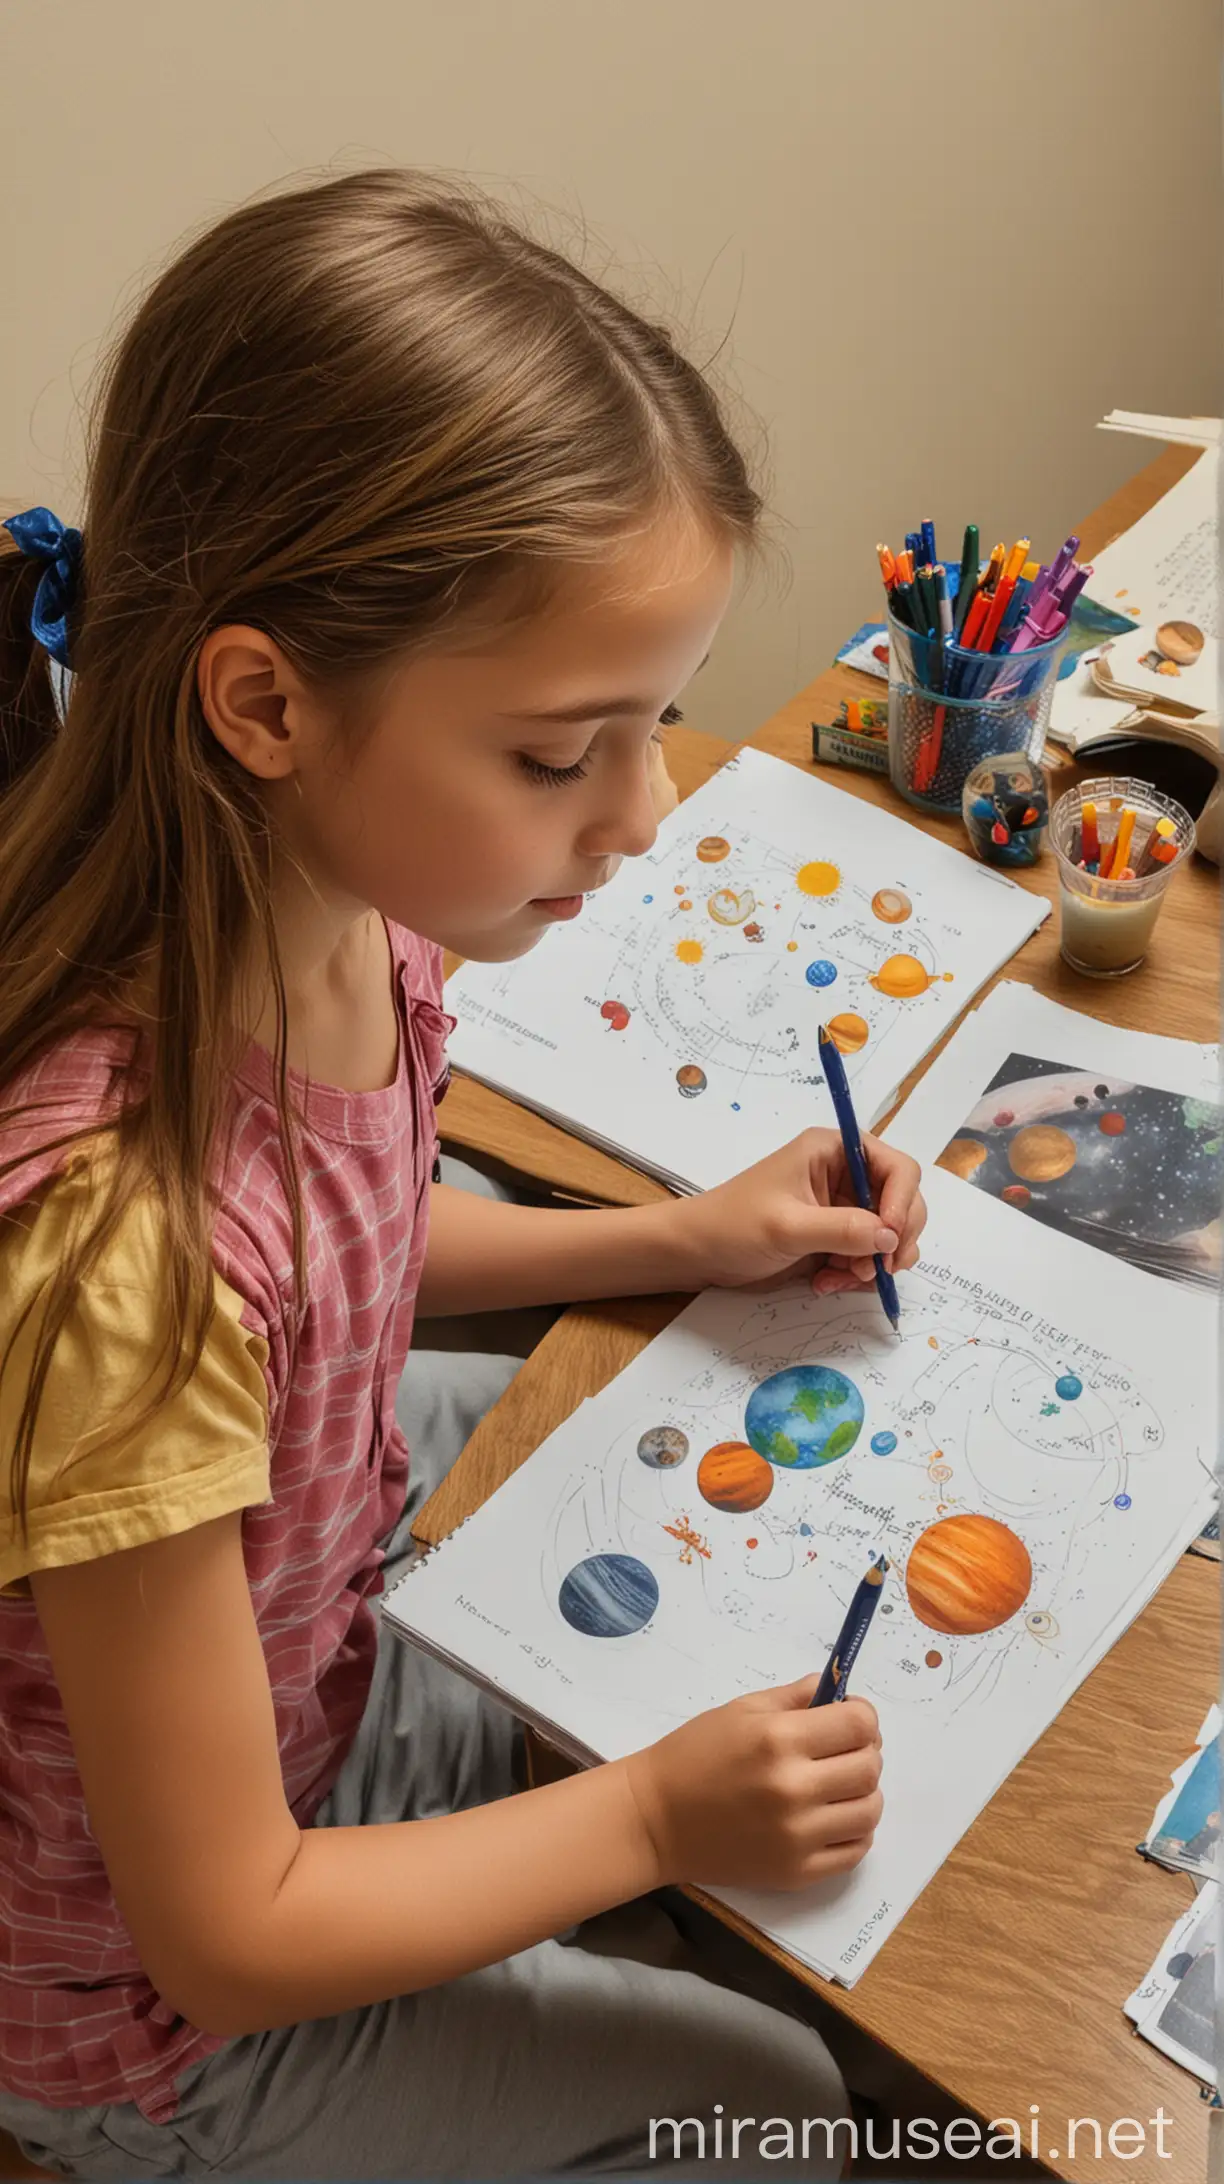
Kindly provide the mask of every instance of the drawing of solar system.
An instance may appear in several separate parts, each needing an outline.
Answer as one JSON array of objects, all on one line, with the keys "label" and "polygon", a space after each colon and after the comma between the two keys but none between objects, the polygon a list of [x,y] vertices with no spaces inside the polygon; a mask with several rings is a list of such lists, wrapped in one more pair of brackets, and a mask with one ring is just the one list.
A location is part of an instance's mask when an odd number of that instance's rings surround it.
[{"label": "drawing of solar system", "polygon": [[1224,1111],[1213,1103],[1015,1053],[1008,1057],[940,1156],[937,1165],[1036,1220],[1151,1272],[1214,1290],[1221,1273],[1221,1185],[1224,1178]]},{"label": "drawing of solar system", "polygon": [[658,1049],[662,1089],[675,1099],[723,1099],[739,1112],[755,1085],[771,1080],[811,1086],[822,1082],[814,1057],[817,1026],[825,1022],[854,1075],[854,1056],[879,1053],[902,1016],[955,976],[956,929],[924,923],[920,905],[900,879],[873,887],[861,886],[831,857],[792,858],[749,833],[729,828],[727,834],[673,834],[657,867],[645,858],[642,896],[632,917],[618,904],[614,925],[601,926],[601,900],[590,899],[584,924],[585,943],[604,931],[609,942],[604,994],[593,999],[610,1035]]},{"label": "drawing of solar system", "polygon": [[900,1343],[882,1332],[875,1296],[830,1299],[821,1316],[815,1363],[810,1299],[793,1291],[755,1301],[744,1313],[737,1339],[658,1404],[658,1417],[627,1422],[606,1454],[578,1467],[559,1496],[539,1564],[543,1592],[570,1633],[591,1641],[582,1664],[606,1694],[641,1699],[643,1647],[666,1646],[669,1695],[688,1685],[693,1710],[710,1703],[711,1660],[742,1662],[745,1691],[790,1674],[822,1666],[871,1555],[883,1551],[891,1566],[862,1677],[866,1694],[950,1714],[1009,1690],[1020,1699],[1047,1656],[1075,1658],[1091,1638],[1093,1562],[1143,1553],[1134,1495],[1163,1446],[1163,1426],[1125,1366],[1074,1364],[1006,1315],[949,1296],[923,1273],[909,1278]]}]

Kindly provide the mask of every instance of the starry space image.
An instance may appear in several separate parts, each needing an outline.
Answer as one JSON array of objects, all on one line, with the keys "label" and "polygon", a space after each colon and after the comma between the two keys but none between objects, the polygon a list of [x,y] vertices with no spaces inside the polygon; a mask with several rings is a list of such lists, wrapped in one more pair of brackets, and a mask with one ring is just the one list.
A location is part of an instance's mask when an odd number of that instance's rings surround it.
[{"label": "starry space image", "polygon": [[1025,1055],[1010,1055],[940,1156],[937,1165],[1039,1221],[1152,1272],[1203,1287],[1216,1287],[1221,1267],[1221,1187],[1224,1176],[1224,1110],[1215,1104]]}]

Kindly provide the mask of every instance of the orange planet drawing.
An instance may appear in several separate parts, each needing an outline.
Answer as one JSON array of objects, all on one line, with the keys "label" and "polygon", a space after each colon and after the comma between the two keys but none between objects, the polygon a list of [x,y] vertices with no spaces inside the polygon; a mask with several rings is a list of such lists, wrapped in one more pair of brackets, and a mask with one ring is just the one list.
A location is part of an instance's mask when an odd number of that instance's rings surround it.
[{"label": "orange planet drawing", "polygon": [[750,888],[739,892],[731,888],[719,888],[707,898],[707,909],[710,916],[716,923],[726,926],[734,926],[744,923],[752,914],[756,907],[755,896]]},{"label": "orange planet drawing", "polygon": [[1048,1182],[1064,1176],[1076,1164],[1077,1148],[1074,1139],[1065,1131],[1055,1126],[1042,1124],[1023,1127],[1008,1146],[1008,1160],[1013,1173],[1025,1182]]},{"label": "orange planet drawing", "polygon": [[700,839],[696,846],[696,855],[699,861],[706,863],[714,863],[724,860],[729,854],[730,844],[724,837],[711,836]]},{"label": "orange planet drawing", "polygon": [[683,964],[691,966],[698,964],[703,958],[702,944],[696,940],[684,939],[677,943],[674,951],[676,959]]},{"label": "orange planet drawing", "polygon": [[987,1148],[981,1141],[975,1138],[965,1136],[952,1139],[937,1158],[936,1166],[963,1180],[970,1180],[987,1157]]},{"label": "orange planet drawing", "polygon": [[1004,1187],[1000,1195],[1004,1202],[1017,1207],[1023,1207],[1030,1203],[1032,1194],[1029,1188],[1022,1184],[1012,1184]]},{"label": "orange planet drawing", "polygon": [[866,1043],[869,1035],[868,1026],[862,1017],[850,1012],[844,1012],[830,1019],[825,1028],[837,1049],[843,1054],[859,1052]]},{"label": "orange planet drawing", "polygon": [[803,865],[796,876],[796,884],[800,892],[812,898],[825,898],[835,894],[841,884],[841,871],[834,863],[818,860]]},{"label": "orange planet drawing", "polygon": [[885,888],[878,891],[872,899],[871,908],[876,918],[887,924],[899,924],[906,921],[912,914],[912,904],[910,899],[901,889]]},{"label": "orange planet drawing", "polygon": [[697,1469],[697,1485],[704,1498],[714,1507],[729,1513],[747,1513],[759,1507],[768,1499],[774,1484],[775,1468],[754,1449],[745,1443],[730,1441],[717,1444],[706,1452]]},{"label": "orange planet drawing", "polygon": [[909,1605],[921,1623],[944,1635],[978,1635],[999,1627],[1017,1613],[1029,1593],[1033,1575],[1030,1557],[1021,1539],[1006,1525],[991,1517],[967,1514],[942,1518],[921,1534],[910,1553],[904,1576]]},{"label": "orange planet drawing", "polygon": [[909,954],[897,954],[887,959],[869,982],[880,992],[891,998],[906,999],[913,998],[925,993],[933,982],[933,976],[917,958]]}]

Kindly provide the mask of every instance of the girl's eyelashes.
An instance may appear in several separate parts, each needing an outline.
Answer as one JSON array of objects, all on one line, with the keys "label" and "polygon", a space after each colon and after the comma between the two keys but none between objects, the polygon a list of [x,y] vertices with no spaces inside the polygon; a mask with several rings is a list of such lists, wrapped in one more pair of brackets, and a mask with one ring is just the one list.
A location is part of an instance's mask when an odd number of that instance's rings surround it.
[{"label": "girl's eyelashes", "polygon": [[[577,762],[565,767],[553,767],[525,753],[515,753],[516,762],[529,778],[540,785],[557,786],[573,783],[586,777],[590,752]],[[669,703],[661,713],[652,740],[656,742],[661,740],[659,730],[682,723],[684,715],[676,703]]]},{"label": "girl's eyelashes", "polygon": [[573,783],[585,778],[587,771],[587,756],[570,766],[562,768],[552,767],[524,753],[517,753],[516,757],[519,765],[529,778],[541,785],[556,786]]}]

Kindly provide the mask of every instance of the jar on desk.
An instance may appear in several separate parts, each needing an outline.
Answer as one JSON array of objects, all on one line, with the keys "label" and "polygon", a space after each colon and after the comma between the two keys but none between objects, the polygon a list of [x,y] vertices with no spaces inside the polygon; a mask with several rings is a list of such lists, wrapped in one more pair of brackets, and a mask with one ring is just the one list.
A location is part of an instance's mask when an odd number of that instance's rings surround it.
[{"label": "jar on desk", "polygon": [[889,616],[889,770],[894,788],[921,810],[960,815],[966,778],[982,760],[1002,753],[1018,753],[1037,763],[1043,750],[1065,636],[1021,653],[984,654],[922,636]]}]

